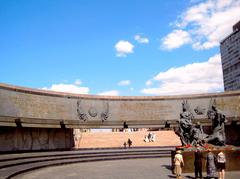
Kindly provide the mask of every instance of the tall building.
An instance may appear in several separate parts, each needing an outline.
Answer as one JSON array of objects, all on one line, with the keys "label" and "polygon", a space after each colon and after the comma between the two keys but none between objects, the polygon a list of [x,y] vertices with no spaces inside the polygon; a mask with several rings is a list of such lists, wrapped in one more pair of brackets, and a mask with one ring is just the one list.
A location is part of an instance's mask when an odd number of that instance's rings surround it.
[{"label": "tall building", "polygon": [[240,21],[234,25],[233,28],[233,32],[220,42],[220,47],[222,63],[224,86],[225,91],[240,90]]}]

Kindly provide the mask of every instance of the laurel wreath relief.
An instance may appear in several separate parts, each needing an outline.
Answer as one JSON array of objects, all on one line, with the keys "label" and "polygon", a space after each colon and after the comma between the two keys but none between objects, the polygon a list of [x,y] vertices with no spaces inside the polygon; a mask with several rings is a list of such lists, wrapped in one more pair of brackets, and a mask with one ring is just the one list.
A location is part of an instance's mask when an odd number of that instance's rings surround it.
[{"label": "laurel wreath relief", "polygon": [[104,102],[103,105],[104,110],[100,113],[100,114],[99,116],[98,114],[97,110],[93,107],[89,108],[88,110],[88,114],[84,112],[81,106],[81,100],[78,100],[77,103],[77,114],[79,119],[84,121],[84,122],[88,120],[89,119],[88,115],[92,117],[95,117],[100,116],[99,117],[102,122],[106,121],[109,117],[109,106],[108,102]]},{"label": "laurel wreath relief", "polygon": [[79,119],[84,121],[84,123],[87,119],[88,120],[87,114],[85,114],[82,110],[80,105],[81,101],[82,100],[78,100],[77,103],[77,112]]}]

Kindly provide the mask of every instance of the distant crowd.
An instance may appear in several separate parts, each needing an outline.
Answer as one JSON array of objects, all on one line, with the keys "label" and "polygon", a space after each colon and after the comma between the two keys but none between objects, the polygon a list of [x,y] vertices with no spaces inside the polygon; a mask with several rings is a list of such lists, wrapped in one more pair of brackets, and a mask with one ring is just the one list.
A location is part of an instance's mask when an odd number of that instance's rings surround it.
[{"label": "distant crowd", "polygon": [[155,134],[152,132],[149,133],[149,134],[144,137],[144,141],[147,142],[154,142],[156,139],[156,134]]},{"label": "distant crowd", "polygon": [[[148,133],[147,136],[146,134],[144,138],[144,142],[155,142],[156,138],[156,134],[155,134],[152,132]],[[123,145],[125,149],[126,148],[128,147],[129,149],[131,147],[133,143],[131,139],[129,137],[127,141],[124,141]]]}]

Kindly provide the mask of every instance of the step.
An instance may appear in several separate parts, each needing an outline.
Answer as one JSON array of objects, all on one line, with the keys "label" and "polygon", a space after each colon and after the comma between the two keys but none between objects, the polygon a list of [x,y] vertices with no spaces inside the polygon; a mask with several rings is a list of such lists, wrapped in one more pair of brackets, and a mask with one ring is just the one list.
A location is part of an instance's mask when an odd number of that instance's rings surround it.
[{"label": "step", "polygon": [[142,152],[147,151],[151,152],[152,151],[167,151],[174,150],[174,147],[152,147],[150,148],[130,148],[125,149],[121,148],[115,149],[92,149],[80,150],[62,151],[53,151],[35,152],[16,153],[2,154],[0,154],[0,162],[2,161],[13,160],[29,158],[40,157],[60,156],[63,155],[73,155],[84,154],[82,155],[89,154],[102,153],[121,152],[133,152],[137,151]]},{"label": "step", "polygon": [[82,158],[93,157],[97,156],[101,157],[110,156],[122,156],[137,155],[148,156],[157,154],[166,155],[170,155],[171,153],[171,152],[167,150],[163,150],[159,151],[158,150],[154,151],[127,151],[111,152],[107,152],[89,153],[75,153],[66,155],[66,154],[59,155],[45,156],[39,156],[29,157],[21,158],[23,157],[11,159],[3,161],[0,161],[0,169],[3,168],[5,168],[11,166],[20,165],[29,163],[33,163],[41,161],[57,160],[61,159]]},{"label": "step", "polygon": [[67,164],[82,162],[102,161],[105,160],[118,160],[127,159],[146,158],[153,158],[170,157],[170,153],[167,155],[160,154],[142,155],[138,155],[134,154],[130,155],[112,155],[106,156],[108,155],[102,156],[97,156],[87,157],[81,158],[83,157],[78,158],[74,157],[75,158],[64,158],[53,160],[33,162],[20,165],[11,166],[9,167],[0,169],[0,177],[1,179],[6,178],[10,178],[18,174],[36,169],[42,168],[45,167],[60,165]]}]

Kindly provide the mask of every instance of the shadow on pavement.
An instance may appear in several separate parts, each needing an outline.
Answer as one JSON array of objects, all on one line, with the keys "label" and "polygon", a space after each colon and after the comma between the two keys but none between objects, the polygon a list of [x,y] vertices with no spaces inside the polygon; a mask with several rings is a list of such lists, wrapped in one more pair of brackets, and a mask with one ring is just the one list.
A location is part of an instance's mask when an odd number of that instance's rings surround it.
[{"label": "shadow on pavement", "polygon": [[162,165],[162,167],[167,169],[171,171],[172,171],[172,166],[170,165]]}]

